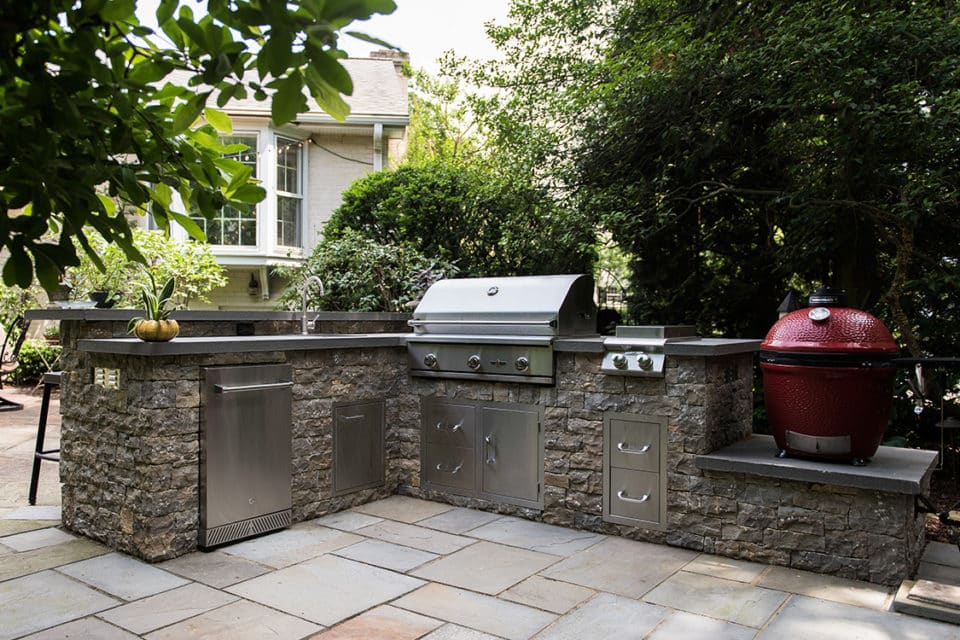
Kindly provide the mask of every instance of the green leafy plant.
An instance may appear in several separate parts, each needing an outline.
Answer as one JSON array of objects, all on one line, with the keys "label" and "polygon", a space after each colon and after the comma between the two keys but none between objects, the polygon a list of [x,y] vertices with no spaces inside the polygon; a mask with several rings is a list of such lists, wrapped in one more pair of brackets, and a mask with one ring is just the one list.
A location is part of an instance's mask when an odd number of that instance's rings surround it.
[{"label": "green leafy plant", "polygon": [[17,357],[18,367],[10,374],[10,380],[13,384],[21,385],[38,383],[46,372],[59,370],[59,358],[61,351],[61,346],[27,339],[23,344]]},{"label": "green leafy plant", "polygon": [[144,315],[131,318],[128,324],[128,333],[132,332],[137,324],[141,321],[166,321],[173,309],[167,307],[172,297],[175,286],[175,278],[171,277],[163,285],[162,289],[158,289],[156,281],[152,273],[148,273],[151,287],[142,286],[140,293]]}]

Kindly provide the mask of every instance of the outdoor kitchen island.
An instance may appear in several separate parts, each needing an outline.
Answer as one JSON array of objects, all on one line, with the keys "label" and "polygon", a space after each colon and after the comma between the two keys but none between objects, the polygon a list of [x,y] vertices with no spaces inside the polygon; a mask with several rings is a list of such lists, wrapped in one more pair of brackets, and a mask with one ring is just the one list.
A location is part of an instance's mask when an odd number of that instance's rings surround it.
[{"label": "outdoor kitchen island", "polygon": [[[761,459],[744,463],[727,449],[764,440],[751,436],[753,356],[759,340],[693,339],[665,345],[663,377],[635,377],[606,374],[600,369],[606,351],[599,335],[553,339],[556,378],[553,384],[415,377],[408,368],[407,333],[264,335],[258,323],[253,335],[205,335],[203,330],[161,345],[122,337],[122,321],[97,321],[93,311],[71,316],[60,311],[64,346],[61,409],[63,416],[62,444],[63,524],[69,529],[151,562],[172,558],[198,548],[201,450],[198,428],[205,416],[201,383],[205,368],[284,363],[292,367],[292,521],[303,521],[397,493],[486,509],[560,525],[891,585],[915,573],[923,544],[923,518],[914,514],[914,495],[925,492],[934,460],[931,453],[909,451],[897,458],[897,482],[886,482],[885,447],[861,473],[869,478],[851,481],[846,467],[817,462],[804,476],[781,470],[786,463],[769,450],[770,474]],[[536,467],[520,469],[520,495],[497,495],[503,485],[495,476],[488,485],[479,470],[460,484],[461,469],[441,463],[427,479],[422,456],[436,433],[461,435],[470,424],[432,420],[437,406],[465,407],[478,429],[500,410],[533,418],[534,446],[511,463]],[[382,475],[374,482],[351,483],[344,443],[354,443],[346,419],[360,414],[349,408],[378,405],[382,429],[371,429],[365,444],[382,445]],[[496,448],[472,451],[474,466],[512,454]],[[638,491],[615,488],[620,481],[637,483]],[[487,445],[477,429],[473,447]],[[639,450],[648,455],[638,462],[628,457]]]}]

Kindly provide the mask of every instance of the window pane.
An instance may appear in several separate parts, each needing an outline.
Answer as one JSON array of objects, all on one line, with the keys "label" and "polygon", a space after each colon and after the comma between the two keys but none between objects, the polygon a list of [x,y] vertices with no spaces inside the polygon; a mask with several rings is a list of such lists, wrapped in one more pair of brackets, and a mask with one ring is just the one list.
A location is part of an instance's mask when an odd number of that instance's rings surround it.
[{"label": "window pane", "polygon": [[243,144],[248,146],[246,150],[233,153],[225,154],[225,157],[235,159],[252,168],[252,176],[256,178],[257,172],[257,148],[258,140],[256,135],[234,135],[230,136],[221,136],[220,140],[223,145]]},{"label": "window pane", "polygon": [[277,137],[277,190],[300,195],[300,182],[299,177],[301,157],[302,142],[287,138]]},{"label": "window pane", "polygon": [[[191,217],[206,233],[208,243],[214,245],[245,246],[255,246],[257,241],[256,225],[257,221],[257,211],[254,205],[240,207],[226,206],[209,221],[200,215]],[[242,135],[220,136],[220,142],[226,145],[241,144],[247,145],[248,149],[224,155],[226,157],[235,159],[252,168],[252,178],[257,176],[257,151],[258,139],[256,135]]]},{"label": "window pane", "polygon": [[301,203],[300,199],[278,196],[277,240],[280,245],[284,246],[297,247],[301,246],[300,233],[300,219]]}]

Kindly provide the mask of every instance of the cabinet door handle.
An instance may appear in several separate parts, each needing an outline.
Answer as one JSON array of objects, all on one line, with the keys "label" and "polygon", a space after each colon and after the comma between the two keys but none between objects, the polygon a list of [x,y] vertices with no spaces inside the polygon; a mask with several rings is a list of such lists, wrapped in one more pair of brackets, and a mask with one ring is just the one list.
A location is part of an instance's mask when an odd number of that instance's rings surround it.
[{"label": "cabinet door handle", "polygon": [[444,426],[442,422],[438,422],[435,427],[436,430],[441,431],[448,428],[451,433],[455,433],[462,430],[463,420],[454,425],[447,427]]},{"label": "cabinet door handle", "polygon": [[646,444],[638,449],[630,448],[627,442],[619,442],[617,446],[618,450],[623,453],[635,455],[639,455],[644,454],[650,450],[651,446],[650,444]]},{"label": "cabinet door handle", "polygon": [[489,434],[484,437],[484,442],[487,447],[494,446],[494,454],[487,457],[485,461],[487,465],[492,465],[497,462],[496,458],[494,438],[492,434]]},{"label": "cabinet door handle", "polygon": [[629,502],[638,503],[642,503],[647,502],[650,498],[650,493],[645,494],[639,498],[633,498],[627,495],[624,490],[619,490],[617,493],[617,497],[622,500]]},{"label": "cabinet door handle", "polygon": [[464,464],[462,462],[456,466],[452,468],[448,465],[444,465],[443,463],[438,463],[435,467],[437,471],[450,474],[452,475],[458,473]]}]

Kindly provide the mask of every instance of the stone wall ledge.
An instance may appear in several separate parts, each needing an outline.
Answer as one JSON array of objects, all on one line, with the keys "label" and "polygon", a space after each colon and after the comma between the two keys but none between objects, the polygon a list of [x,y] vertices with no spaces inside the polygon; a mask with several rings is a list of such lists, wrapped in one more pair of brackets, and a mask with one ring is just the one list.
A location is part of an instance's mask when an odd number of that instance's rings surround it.
[{"label": "stone wall ledge", "polygon": [[[761,340],[754,339],[697,338],[695,339],[666,343],[663,348],[663,352],[668,356],[693,357],[713,357],[755,352],[760,350]],[[606,351],[603,344],[603,336],[586,336],[582,337],[559,337],[553,342],[554,349],[559,352],[588,353],[601,354]]]},{"label": "stone wall ledge", "polygon": [[347,334],[305,335],[179,337],[167,342],[145,342],[135,338],[83,339],[78,340],[78,351],[91,353],[105,353],[144,356],[172,356],[205,354],[346,349],[381,347],[405,347],[405,334],[375,333],[371,334]]},{"label": "stone wall ledge", "polygon": [[907,449],[881,446],[868,465],[858,467],[851,464],[776,457],[777,448],[772,435],[754,435],[749,438],[719,449],[709,454],[696,456],[695,465],[702,470],[741,473],[757,476],[901,494],[914,495],[922,494],[927,488],[938,455],[936,451]]}]

